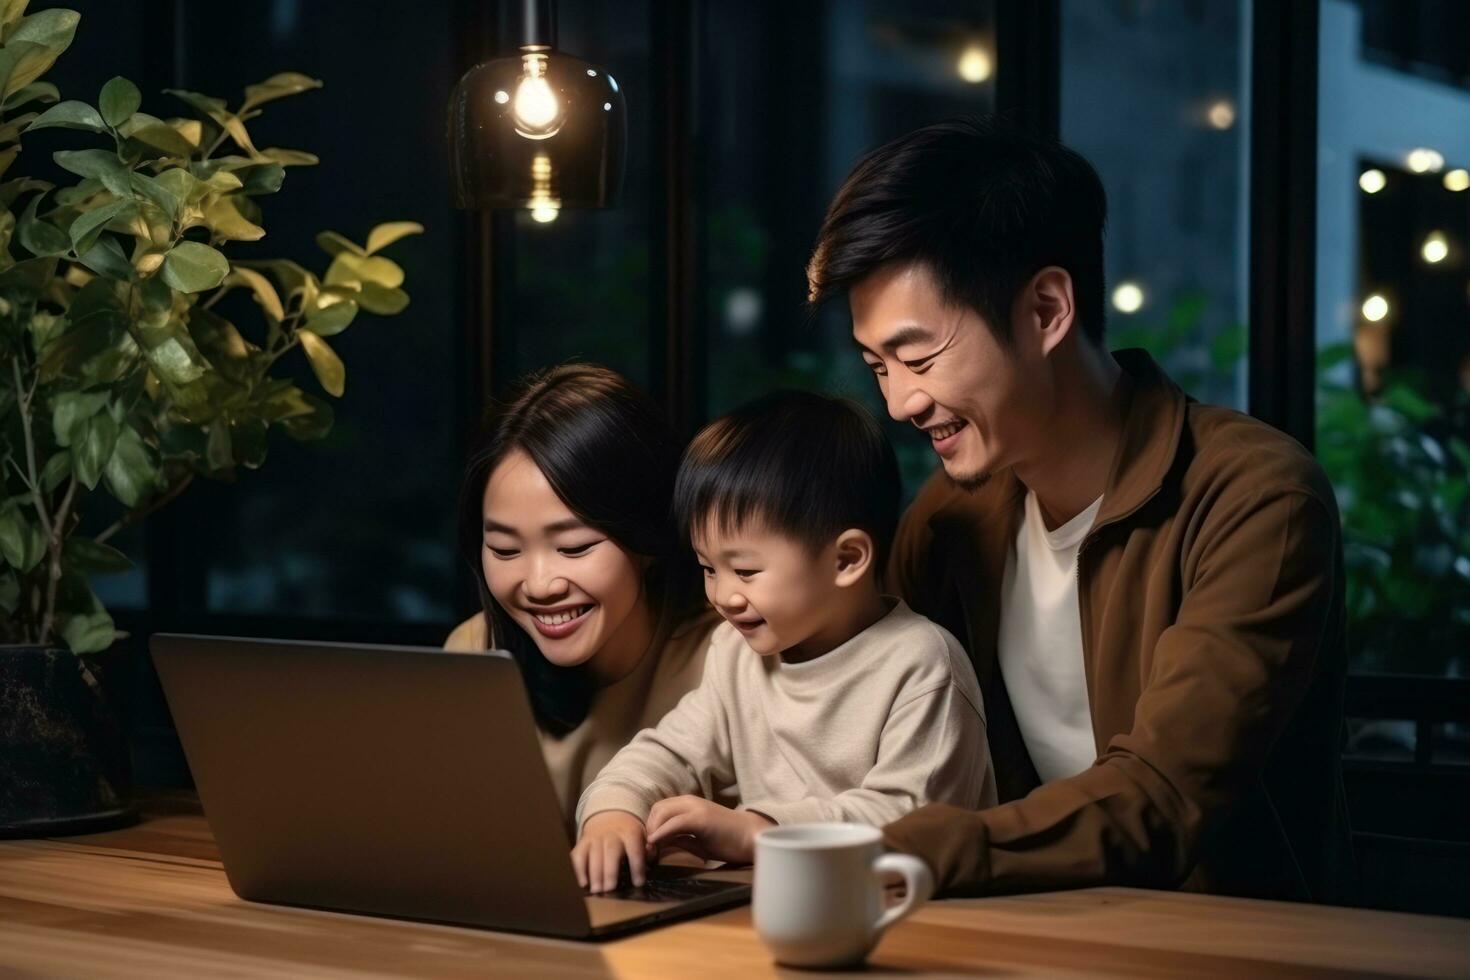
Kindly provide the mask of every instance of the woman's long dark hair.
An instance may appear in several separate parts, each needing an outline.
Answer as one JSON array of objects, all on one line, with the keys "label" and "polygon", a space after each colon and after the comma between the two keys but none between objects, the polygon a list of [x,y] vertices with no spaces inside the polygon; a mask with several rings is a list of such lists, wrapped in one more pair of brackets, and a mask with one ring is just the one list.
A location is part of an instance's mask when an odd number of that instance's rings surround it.
[{"label": "woman's long dark hair", "polygon": [[538,726],[555,735],[565,734],[586,719],[595,687],[585,667],[561,667],[545,659],[531,638],[491,596],[482,567],[484,491],[492,471],[515,449],[530,456],[569,511],[629,552],[650,560],[641,585],[655,624],[655,645],[667,637],[679,620],[695,611],[702,596],[690,551],[678,537],[669,509],[681,446],[653,401],[615,371],[595,364],[567,364],[523,379],[514,398],[492,417],[487,436],[468,462],[459,502],[461,545],[479,590],[491,647],[510,651],[520,667]]}]

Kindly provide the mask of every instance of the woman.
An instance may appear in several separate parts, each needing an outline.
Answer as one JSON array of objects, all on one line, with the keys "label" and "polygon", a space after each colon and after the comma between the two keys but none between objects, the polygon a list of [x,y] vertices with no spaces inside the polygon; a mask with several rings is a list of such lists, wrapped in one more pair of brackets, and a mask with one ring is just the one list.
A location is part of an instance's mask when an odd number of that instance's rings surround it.
[{"label": "woman", "polygon": [[456,627],[444,646],[450,650],[506,649],[516,658],[524,677],[547,765],[568,822],[581,792],[612,756],[640,730],[653,725],[700,681],[707,638],[719,618],[706,608],[695,566],[670,519],[670,503],[680,446],[651,400],[614,371],[595,365],[573,363],[531,377],[494,422],[486,443],[469,461],[460,504],[462,538],[479,587],[483,611]]}]

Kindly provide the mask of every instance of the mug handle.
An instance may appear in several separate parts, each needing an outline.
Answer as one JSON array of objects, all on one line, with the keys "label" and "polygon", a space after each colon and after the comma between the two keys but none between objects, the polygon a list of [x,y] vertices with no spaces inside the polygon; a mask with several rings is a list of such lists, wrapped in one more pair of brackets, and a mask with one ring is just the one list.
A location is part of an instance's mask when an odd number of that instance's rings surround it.
[{"label": "mug handle", "polygon": [[910,855],[890,853],[879,856],[873,863],[872,868],[874,874],[880,877],[889,873],[899,874],[905,880],[907,895],[901,903],[884,911],[874,925],[875,932],[880,933],[905,917],[930,898],[934,889],[933,877],[926,864],[918,858]]}]

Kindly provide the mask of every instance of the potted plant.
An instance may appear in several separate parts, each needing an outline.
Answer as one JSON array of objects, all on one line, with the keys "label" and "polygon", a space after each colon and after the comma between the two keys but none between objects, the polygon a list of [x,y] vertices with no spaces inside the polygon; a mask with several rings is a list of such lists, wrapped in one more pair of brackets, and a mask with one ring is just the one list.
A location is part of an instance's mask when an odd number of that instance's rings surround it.
[{"label": "potted plant", "polygon": [[[423,227],[407,221],[377,225],[361,245],[331,231],[316,238],[331,260],[321,277],[289,259],[231,258],[237,244],[265,237],[260,199],[280,190],[288,168],[318,163],[305,151],[257,147],[247,127],[268,103],[322,86],[305,75],[283,72],[247,89],[239,106],[195,92],[171,91],[184,115],[165,119],[141,112],[141,94],[129,80],[115,77],[104,86],[96,104],[65,100],[42,76],[71,42],[80,18],[71,10],[51,9],[26,14],[27,0],[0,0],[0,494],[0,835],[54,834],[125,821],[130,814],[126,744],[98,686],[96,657],[119,637],[88,577],[131,566],[110,541],[118,531],[178,497],[195,477],[230,478],[263,464],[273,427],[300,441],[326,436],[334,419],[328,403],[273,372],[281,359],[302,352],[327,395],[342,395],[346,370],[327,339],[347,329],[361,311],[392,316],[407,307],[403,270],[380,251]],[[47,127],[88,133],[91,146],[54,152],[54,161],[73,178],[62,186],[19,174],[23,135]],[[219,301],[236,289],[253,296],[256,322],[243,328],[224,316]]]}]

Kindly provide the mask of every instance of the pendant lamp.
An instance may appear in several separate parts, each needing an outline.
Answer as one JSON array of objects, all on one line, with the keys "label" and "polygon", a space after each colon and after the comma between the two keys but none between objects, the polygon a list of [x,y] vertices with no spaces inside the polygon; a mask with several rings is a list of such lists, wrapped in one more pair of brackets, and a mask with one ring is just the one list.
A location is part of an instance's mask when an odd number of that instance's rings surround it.
[{"label": "pendant lamp", "polygon": [[553,221],[562,208],[606,208],[618,204],[625,164],[626,116],[624,100],[616,80],[601,68],[556,50],[555,5],[548,0],[523,0],[517,52],[475,65],[457,83],[449,106],[448,135],[450,165],[457,206],[466,209],[527,209],[537,221]]}]

